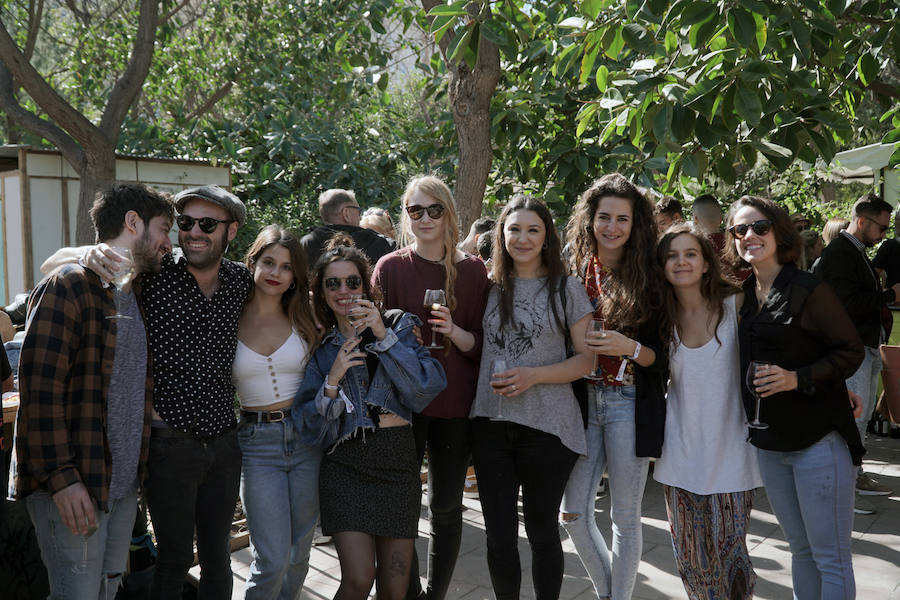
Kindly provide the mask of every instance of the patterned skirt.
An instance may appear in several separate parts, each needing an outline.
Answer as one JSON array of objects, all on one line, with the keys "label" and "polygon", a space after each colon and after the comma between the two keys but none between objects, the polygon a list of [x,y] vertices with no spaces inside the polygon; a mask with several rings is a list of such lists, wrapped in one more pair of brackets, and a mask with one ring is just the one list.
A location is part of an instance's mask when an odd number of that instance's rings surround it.
[{"label": "patterned skirt", "polygon": [[679,488],[665,485],[664,492],[676,563],[688,596],[692,600],[742,600],[752,598],[755,576],[746,543],[746,534],[752,506],[752,491],[699,495]]},{"label": "patterned skirt", "polygon": [[412,426],[402,426],[377,429],[342,442],[322,459],[319,478],[320,510],[321,527],[325,535],[348,531],[360,532],[391,538],[417,538],[421,505],[421,483]]}]

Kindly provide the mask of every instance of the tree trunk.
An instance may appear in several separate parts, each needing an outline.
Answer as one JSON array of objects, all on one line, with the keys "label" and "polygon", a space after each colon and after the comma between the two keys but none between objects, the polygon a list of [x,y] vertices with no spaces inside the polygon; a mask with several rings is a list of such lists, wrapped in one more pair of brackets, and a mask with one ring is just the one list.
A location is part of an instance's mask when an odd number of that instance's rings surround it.
[{"label": "tree trunk", "polygon": [[86,162],[80,170],[80,190],[77,210],[75,215],[76,231],[75,241],[77,246],[96,243],[96,233],[90,218],[89,212],[97,193],[113,184],[115,180],[115,155],[114,148],[103,148],[86,152]]}]

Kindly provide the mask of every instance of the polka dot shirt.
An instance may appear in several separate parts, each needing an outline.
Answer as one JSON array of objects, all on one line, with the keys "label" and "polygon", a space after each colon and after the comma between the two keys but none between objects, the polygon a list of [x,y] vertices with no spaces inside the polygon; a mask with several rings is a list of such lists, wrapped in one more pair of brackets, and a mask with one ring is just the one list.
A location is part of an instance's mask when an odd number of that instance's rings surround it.
[{"label": "polka dot shirt", "polygon": [[235,390],[232,383],[231,371],[237,344],[237,332],[239,316],[252,286],[252,277],[243,265],[223,258],[219,273],[220,287],[210,299],[205,296],[187,267],[186,260],[178,250],[163,259],[161,273],[143,275],[141,286],[141,297],[152,356],[154,381],[153,404],[160,417],[171,427],[201,439],[219,435],[237,426],[234,405]]}]

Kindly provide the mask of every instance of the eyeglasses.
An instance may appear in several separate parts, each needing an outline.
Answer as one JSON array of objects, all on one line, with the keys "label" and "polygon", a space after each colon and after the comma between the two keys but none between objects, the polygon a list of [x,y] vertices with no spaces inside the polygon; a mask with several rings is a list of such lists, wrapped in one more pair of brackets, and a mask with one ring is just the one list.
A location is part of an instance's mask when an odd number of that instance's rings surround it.
[{"label": "eyeglasses", "polygon": [[210,217],[194,218],[190,216],[181,214],[176,217],[176,222],[179,229],[186,232],[192,230],[195,223],[198,223],[201,231],[208,234],[216,230],[220,223],[224,223],[228,224],[234,222],[231,220],[220,220]]},{"label": "eyeglasses", "polygon": [[875,224],[878,228],[881,233],[885,233],[889,228],[891,226],[887,225],[883,225],[871,218],[867,216],[863,215],[863,218]]},{"label": "eyeglasses", "polygon": [[755,234],[761,236],[766,235],[771,229],[773,224],[771,220],[765,219],[761,219],[748,224],[740,224],[732,226],[729,230],[734,237],[738,239],[743,239],[749,230],[752,229]]},{"label": "eyeglasses", "polygon": [[426,211],[427,211],[429,218],[436,220],[441,218],[445,210],[445,206],[438,203],[425,207],[417,205],[411,205],[406,207],[406,210],[410,218],[415,221],[420,220]]},{"label": "eyeglasses", "polygon": [[361,207],[358,205],[354,205],[349,204],[345,205],[341,208],[347,208],[354,209],[360,212],[361,212]]},{"label": "eyeglasses", "polygon": [[343,282],[349,290],[357,290],[361,288],[362,284],[362,278],[356,274],[345,278],[333,277],[326,278],[324,281],[324,286],[327,290],[334,291],[339,291]]}]

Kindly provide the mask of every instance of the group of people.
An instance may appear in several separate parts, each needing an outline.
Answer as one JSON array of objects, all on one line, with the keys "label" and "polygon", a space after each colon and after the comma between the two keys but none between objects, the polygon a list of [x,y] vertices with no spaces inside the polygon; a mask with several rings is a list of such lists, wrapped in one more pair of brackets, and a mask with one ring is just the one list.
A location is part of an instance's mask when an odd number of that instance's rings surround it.
[{"label": "group of people", "polygon": [[[795,267],[802,243],[786,211],[770,200],[745,195],[730,207],[723,234],[676,222],[660,232],[654,207],[640,189],[617,173],[597,179],[579,198],[562,240],[550,211],[540,199],[518,196],[506,204],[487,236],[493,243],[488,263],[462,250],[453,195],[443,180],[431,175],[411,179],[402,198],[399,243],[359,227],[360,207],[349,190],[330,190],[319,197],[323,225],[302,239],[274,224],[261,230],[241,265],[222,257],[247,215],[239,199],[214,185],[186,190],[171,198],[139,185],[121,184],[99,195],[92,212],[100,245],[59,251],[45,266],[57,268],[35,289],[20,365],[21,404],[16,433],[15,496],[26,500],[50,577],[52,598],[112,598],[123,572],[139,487],[147,500],[159,551],[151,598],[178,598],[193,557],[194,531],[201,570],[199,598],[230,598],[229,531],[238,492],[247,518],[253,557],[245,598],[297,598],[305,580],[316,521],[333,538],[342,569],[338,599],[365,599],[375,584],[379,598],[445,598],[451,581],[462,534],[462,498],[469,462],[474,462],[485,525],[489,574],[497,600],[519,598],[522,572],[518,547],[518,500],[520,492],[537,599],[558,598],[565,570],[558,523],[564,524],[600,598],[631,598],[641,557],[641,502],[652,458],[664,490],[677,566],[690,598],[751,598],[756,580],[745,541],[754,488],[764,486],[792,550],[795,598],[852,598],[855,590],[850,551],[854,486],[863,451],[845,381],[857,372],[876,336],[861,338],[855,314],[844,309],[842,290]],[[422,589],[414,546],[421,504],[420,470],[427,451],[430,527],[426,588]],[[863,248],[884,233],[883,201],[868,197],[855,204],[848,235],[864,230]],[[597,488],[607,472],[613,528],[608,543],[594,517]],[[139,275],[133,285],[104,286],[130,267]],[[873,279],[870,292],[881,304],[897,297]],[[180,249],[172,252],[167,233],[177,223]],[[742,267],[750,272],[742,287],[729,275]],[[826,252],[820,268],[835,273]]]}]

